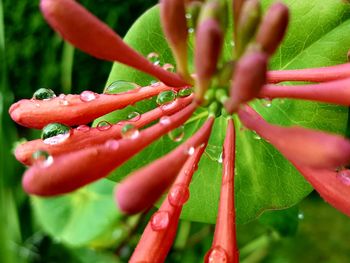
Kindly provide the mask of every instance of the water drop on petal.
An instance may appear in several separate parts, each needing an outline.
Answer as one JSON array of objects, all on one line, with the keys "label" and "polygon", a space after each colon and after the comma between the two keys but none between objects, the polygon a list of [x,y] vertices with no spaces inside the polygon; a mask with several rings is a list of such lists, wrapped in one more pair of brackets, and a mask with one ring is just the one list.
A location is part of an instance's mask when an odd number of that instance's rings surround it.
[{"label": "water drop on petal", "polygon": [[186,203],[189,198],[189,190],[187,186],[182,184],[177,184],[172,187],[168,195],[168,200],[171,205],[176,206],[181,206],[185,203]]},{"label": "water drop on petal", "polygon": [[139,112],[135,111],[133,113],[132,111],[129,115],[128,113],[127,119],[133,121],[137,121],[141,118],[141,114]]},{"label": "water drop on petal", "polygon": [[180,142],[184,137],[184,126],[182,126],[184,125],[180,126],[174,129],[168,133],[169,138],[173,141],[176,142]]},{"label": "water drop on petal", "polygon": [[32,98],[38,100],[48,100],[56,97],[55,93],[50,89],[42,88],[39,89],[34,92],[34,93]]},{"label": "water drop on petal", "polygon": [[134,125],[130,124],[126,124],[122,127],[121,131],[122,137],[125,138],[136,139],[139,135],[139,131]]},{"label": "water drop on petal", "polygon": [[100,131],[105,131],[111,128],[112,126],[109,122],[105,121],[101,121],[97,124],[96,128]]},{"label": "water drop on petal", "polygon": [[175,67],[171,64],[167,63],[163,65],[163,69],[170,72],[175,72]]},{"label": "water drop on petal", "polygon": [[107,141],[106,140],[105,145],[106,147],[112,150],[117,150],[119,148],[119,144],[118,140],[112,139],[111,139]]},{"label": "water drop on petal", "polygon": [[152,216],[151,221],[151,226],[154,231],[158,231],[166,229],[168,227],[170,218],[169,217],[169,213],[165,211],[158,211]]},{"label": "water drop on petal", "polygon": [[53,158],[48,152],[40,150],[34,152],[32,156],[34,162],[39,163],[42,167],[46,167],[50,166],[53,162]]},{"label": "water drop on petal", "polygon": [[188,33],[192,34],[193,32],[194,34],[194,28],[189,28],[188,31]]},{"label": "water drop on petal", "polygon": [[94,100],[98,98],[99,95],[91,91],[83,91],[80,95],[80,100],[84,102],[89,102]]},{"label": "water drop on petal", "polygon": [[176,93],[174,91],[170,90],[166,91],[164,91],[158,94],[156,101],[156,102],[158,105],[162,105],[173,102],[176,98]]},{"label": "water drop on petal", "polygon": [[196,149],[192,146],[186,148],[186,153],[191,156],[194,154],[195,150]]},{"label": "water drop on petal", "polygon": [[160,118],[159,123],[163,125],[169,125],[171,122],[171,120],[169,116],[164,116]]},{"label": "water drop on petal", "polygon": [[205,262],[208,263],[224,263],[228,262],[228,257],[226,251],[222,248],[218,246],[213,248],[208,252]]},{"label": "water drop on petal", "polygon": [[190,13],[186,13],[186,15],[185,16],[187,20],[188,18],[188,20],[192,18],[192,14]]},{"label": "water drop on petal", "polygon": [[181,89],[178,93],[178,96],[181,97],[186,97],[192,94],[193,93],[193,89],[191,88],[183,88],[185,89]]},{"label": "water drop on petal", "polygon": [[90,130],[90,127],[86,125],[80,125],[75,129],[78,131],[82,132],[86,132]]},{"label": "water drop on petal", "polygon": [[64,134],[60,134],[43,140],[43,141],[45,144],[54,145],[62,143],[67,140],[70,136],[70,133],[66,133]]},{"label": "water drop on petal", "polygon": [[47,144],[53,145],[58,144],[63,142],[69,138],[71,134],[71,130],[68,126],[58,123],[52,123],[47,125],[43,128],[41,138],[42,138],[44,143]]},{"label": "water drop on petal", "polygon": [[127,92],[131,90],[136,90],[140,89],[140,86],[135,83],[120,80],[112,82],[108,87],[105,88],[104,93],[107,94],[121,94]]},{"label": "water drop on petal", "polygon": [[345,169],[347,170],[342,170],[338,172],[336,176],[339,181],[348,186],[350,186],[350,170]]},{"label": "water drop on petal", "polygon": [[155,65],[159,65],[160,63],[159,54],[155,52],[152,52],[148,54],[147,57],[147,58],[151,63]]}]

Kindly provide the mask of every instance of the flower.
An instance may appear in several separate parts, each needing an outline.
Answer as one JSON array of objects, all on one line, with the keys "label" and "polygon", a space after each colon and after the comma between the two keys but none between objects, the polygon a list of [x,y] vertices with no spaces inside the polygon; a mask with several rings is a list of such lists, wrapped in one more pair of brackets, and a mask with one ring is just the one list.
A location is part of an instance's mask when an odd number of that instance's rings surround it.
[{"label": "flower", "polygon": [[[188,1],[162,0],[160,9],[164,32],[168,39],[178,66],[178,73],[171,72],[151,62],[123,42],[121,38],[74,0],[40,0],[41,10],[49,24],[74,46],[98,58],[120,62],[156,77],[162,82],[146,87],[132,86],[131,90],[118,94],[97,94],[87,90],[79,95],[56,95],[49,90],[38,90],[30,100],[22,100],[12,105],[9,111],[13,120],[26,127],[43,129],[42,139],[28,142],[17,147],[15,154],[17,159],[30,166],[23,176],[23,188],[30,194],[42,196],[53,196],[68,193],[106,176],[112,171],[160,137],[180,127],[188,120],[199,106],[207,107],[208,119],[188,140],[169,153],[125,178],[116,189],[115,198],[119,208],[125,213],[132,214],[147,210],[170,188],[166,198],[147,226],[130,262],[163,262],[173,242],[182,208],[189,197],[189,184],[209,140],[215,117],[222,113],[227,118],[227,130],[223,150],[223,171],[219,209],[213,243],[205,258],[206,262],[239,262],[235,228],[234,179],[235,149],[235,134],[232,114],[237,114],[240,121],[246,128],[253,130],[279,150],[319,192],[324,199],[344,213],[350,216],[350,205],[346,198],[350,191],[350,171],[345,168],[350,162],[350,141],[341,136],[299,127],[282,127],[268,123],[253,109],[246,104],[256,98],[295,98],[332,103],[349,106],[348,89],[350,66],[346,64],[324,68],[271,71],[267,70],[268,61],[283,39],[289,20],[288,8],[280,3],[273,4],[262,19],[258,1],[234,1],[235,38],[238,43],[234,61],[219,64],[227,22],[225,1],[216,0],[196,5],[201,11],[195,23],[196,31],[194,57],[195,71],[192,76],[188,70],[186,6]],[[134,114],[131,119],[115,124],[101,122],[94,128],[85,125],[99,116],[157,95],[160,106],[143,114]],[[285,81],[299,81],[322,82],[318,84],[287,86],[275,85]],[[227,89],[215,90],[215,82],[223,83]],[[189,86],[194,86],[194,95]],[[150,125],[157,119],[159,123]],[[216,98],[210,95],[215,91]]]}]

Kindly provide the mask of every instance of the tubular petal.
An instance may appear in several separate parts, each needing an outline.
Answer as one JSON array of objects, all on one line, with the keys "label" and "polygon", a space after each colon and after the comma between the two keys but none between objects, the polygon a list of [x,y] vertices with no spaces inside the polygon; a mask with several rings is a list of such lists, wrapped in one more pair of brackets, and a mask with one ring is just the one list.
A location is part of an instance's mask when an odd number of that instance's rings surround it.
[{"label": "tubular petal", "polygon": [[87,102],[82,100],[80,95],[67,95],[61,98],[61,96],[47,100],[24,99],[17,102],[10,107],[9,112],[13,120],[19,124],[27,127],[40,129],[47,125],[47,124],[55,122],[64,124],[69,126],[86,124],[101,116],[106,114],[114,110],[123,108],[139,101],[156,95],[163,91],[172,89],[172,88],[163,84],[156,86],[149,86],[129,91],[122,94],[96,94],[96,99]]},{"label": "tubular petal", "polygon": [[324,82],[329,81],[346,78],[350,78],[350,63],[341,64],[333,66],[317,68],[298,69],[290,70],[279,70],[269,71],[267,77],[268,75],[268,83],[277,83],[285,81],[299,81],[320,82]]},{"label": "tubular petal", "polygon": [[171,152],[148,165],[135,172],[122,181],[118,187],[116,193],[116,201],[121,211],[130,214],[138,213],[148,208],[155,203],[174,180],[176,176],[190,155],[194,153],[195,148],[196,148],[207,141],[210,135],[214,119],[212,116],[191,138]]},{"label": "tubular petal", "polygon": [[332,103],[340,105],[349,106],[350,104],[350,77],[345,79],[337,80],[318,84],[302,85],[289,86],[267,85],[264,86],[259,95],[260,97],[265,98],[273,99],[274,98],[291,98],[309,100],[317,101],[321,102]]},{"label": "tubular petal", "polygon": [[112,139],[120,139],[122,127],[126,124],[133,124],[137,129],[142,127],[163,116],[171,115],[190,104],[193,99],[193,94],[187,97],[178,99],[170,104],[159,107],[143,114],[136,120],[123,121],[112,126],[108,129],[101,131],[97,128],[87,128],[87,130],[82,130],[78,128],[74,129],[70,137],[63,142],[55,145],[46,144],[40,139],[35,140],[24,143],[18,146],[15,151],[16,159],[27,165],[31,165],[33,161],[32,158],[33,153],[39,150],[47,151],[51,156],[55,156],[66,153],[101,144]]},{"label": "tubular petal", "polygon": [[106,60],[119,62],[130,66],[154,76],[166,84],[173,86],[183,86],[187,83],[177,75],[167,71],[158,66],[154,65],[145,58],[130,47],[111,29],[74,0],[40,0],[40,7],[45,18],[52,28],[59,32],[65,40],[69,41],[74,46],[95,57]]},{"label": "tubular petal", "polygon": [[23,187],[27,193],[42,196],[48,196],[57,195],[70,192],[80,187],[104,177],[110,172],[155,140],[159,138],[171,130],[183,124],[192,114],[198,105],[192,103],[181,111],[169,117],[167,124],[159,123],[140,132],[136,138],[108,141],[109,143],[88,148],[58,156],[48,166],[46,162],[37,162],[25,172],[22,182]]},{"label": "tubular petal", "polygon": [[223,151],[223,172],[221,190],[218,214],[212,247],[212,249],[207,253],[205,262],[215,262],[210,260],[211,253],[217,248],[219,248],[223,251],[227,258],[226,263],[239,263],[239,256],[236,237],[235,215],[234,194],[234,178],[235,156],[235,133],[233,121],[229,119]]},{"label": "tubular petal", "polygon": [[268,123],[250,107],[247,106],[239,111],[239,118],[246,127],[255,131],[262,137],[268,141],[273,145],[284,155],[289,159],[301,164],[306,167],[317,169],[335,169],[350,163],[350,142],[341,136],[329,134],[324,132],[307,129],[299,127],[283,127],[272,125]]},{"label": "tubular petal", "polygon": [[230,97],[225,103],[225,107],[229,113],[235,112],[241,104],[247,102],[256,97],[257,97],[261,89],[266,81],[266,76],[267,64],[268,58],[266,54],[258,51],[254,51],[246,54],[240,59],[236,66],[232,84],[230,90]]},{"label": "tubular petal", "polygon": [[198,147],[192,156],[190,156],[182,168],[173,185],[168,194],[168,198],[165,198],[161,206],[158,211],[166,211],[169,215],[169,224],[164,230],[156,231],[152,228],[152,222],[150,221],[147,225],[137,246],[129,262],[134,263],[142,261],[156,263],[160,263],[164,261],[171,247],[175,237],[179,219],[183,205],[174,206],[169,201],[170,193],[175,190],[177,186],[181,185],[181,187],[188,188],[199,161],[206,147]]}]

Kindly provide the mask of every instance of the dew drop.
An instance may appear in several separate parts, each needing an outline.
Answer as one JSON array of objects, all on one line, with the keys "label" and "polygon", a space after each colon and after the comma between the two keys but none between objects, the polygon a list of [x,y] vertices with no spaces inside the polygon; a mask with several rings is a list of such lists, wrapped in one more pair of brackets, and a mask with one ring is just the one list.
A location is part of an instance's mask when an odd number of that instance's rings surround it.
[{"label": "dew drop", "polygon": [[189,198],[189,190],[187,186],[182,184],[175,184],[171,189],[168,195],[168,200],[171,205],[176,206],[181,206],[186,203]]},{"label": "dew drop", "polygon": [[160,118],[159,123],[163,125],[169,125],[171,122],[171,120],[169,116],[164,116]]},{"label": "dew drop", "polygon": [[112,82],[108,87],[105,88],[104,93],[107,94],[121,94],[127,92],[131,90],[136,90],[140,89],[140,86],[135,83],[131,82],[124,81],[122,80]]},{"label": "dew drop", "polygon": [[34,152],[32,156],[32,160],[33,159],[35,163],[39,163],[42,167],[49,167],[53,162],[53,158],[48,152],[41,150],[37,150],[39,151]]},{"label": "dew drop", "polygon": [[135,111],[133,113],[132,111],[129,115],[128,113],[127,119],[133,121],[137,121],[141,118],[141,114],[139,112]]},{"label": "dew drop", "polygon": [[298,214],[298,218],[299,220],[303,220],[304,218],[304,213],[303,212],[299,212]]},{"label": "dew drop", "polygon": [[190,20],[192,18],[192,14],[190,13],[186,13],[185,18],[186,16],[186,19]]},{"label": "dew drop", "polygon": [[233,41],[231,41],[230,44],[233,48],[235,46],[235,42]]},{"label": "dew drop", "polygon": [[158,231],[163,230],[167,228],[169,224],[169,213],[165,211],[158,211],[152,216],[151,221],[151,226],[154,231]]},{"label": "dew drop", "polygon": [[99,95],[91,91],[86,91],[88,90],[84,91],[80,94],[80,100],[84,102],[89,102],[94,100],[97,99]]},{"label": "dew drop", "polygon": [[221,152],[218,158],[218,163],[222,164],[223,162],[223,152]]},{"label": "dew drop", "polygon": [[181,97],[186,97],[192,94],[193,93],[193,89],[191,88],[183,88],[185,89],[181,89],[178,93],[178,96]]},{"label": "dew drop", "polygon": [[194,28],[189,28],[188,31],[188,33],[192,34],[193,32],[194,34]]},{"label": "dew drop", "polygon": [[271,107],[272,105],[272,100],[268,98],[264,98],[266,99],[263,99],[263,105],[266,107]]},{"label": "dew drop", "polygon": [[134,125],[130,124],[126,124],[122,127],[121,132],[123,138],[136,139],[139,135],[139,131]]},{"label": "dew drop", "polygon": [[101,121],[96,125],[98,126],[96,126],[99,131],[105,131],[111,128],[112,126],[109,122],[105,121]]},{"label": "dew drop", "polygon": [[39,89],[34,92],[34,93],[32,98],[38,100],[48,100],[56,97],[55,93],[50,89],[42,88]]},{"label": "dew drop", "polygon": [[196,149],[192,146],[186,148],[186,153],[191,156],[194,154],[195,150]]},{"label": "dew drop", "polygon": [[344,184],[348,186],[350,186],[350,170],[349,170],[345,169],[347,170],[342,170],[338,172],[336,176],[339,181]]},{"label": "dew drop", "polygon": [[65,106],[69,105],[68,99],[67,101],[66,99],[66,95],[62,94],[59,95],[60,101],[59,99],[59,104]]},{"label": "dew drop", "polygon": [[172,109],[178,104],[176,100],[170,103],[166,104],[160,106],[160,109],[163,111],[171,110]]},{"label": "dew drop", "polygon": [[156,87],[160,86],[161,83],[160,82],[156,80],[152,80],[150,83],[150,84],[152,87]]},{"label": "dew drop", "polygon": [[88,132],[90,129],[90,127],[86,125],[79,125],[76,129],[77,131],[84,132]]},{"label": "dew drop", "polygon": [[170,90],[166,91],[164,91],[158,94],[156,101],[156,102],[158,105],[162,105],[173,102],[176,98],[176,93],[174,91]]},{"label": "dew drop", "polygon": [[160,63],[159,54],[155,52],[152,52],[148,54],[147,57],[147,58],[151,63],[155,65],[159,65]]},{"label": "dew drop", "polygon": [[41,137],[43,140],[44,144],[55,145],[61,143],[65,141],[69,138],[71,134],[71,130],[68,126],[58,123],[52,123],[47,125],[43,128]]},{"label": "dew drop", "polygon": [[106,147],[112,150],[117,150],[119,148],[119,144],[118,140],[112,139],[111,139],[107,141],[106,140],[105,145]]},{"label": "dew drop", "polygon": [[254,131],[254,136],[253,136],[255,140],[261,140],[261,137],[255,132]]},{"label": "dew drop", "polygon": [[163,69],[170,72],[175,72],[175,67],[171,64],[167,63],[163,65]]},{"label": "dew drop", "polygon": [[206,263],[224,263],[228,262],[228,257],[226,251],[222,248],[218,246],[213,248],[208,252],[207,260],[206,258]]},{"label": "dew drop", "polygon": [[182,126],[184,125],[180,126],[174,129],[168,133],[169,138],[173,141],[176,142],[180,142],[184,137],[184,126]]}]

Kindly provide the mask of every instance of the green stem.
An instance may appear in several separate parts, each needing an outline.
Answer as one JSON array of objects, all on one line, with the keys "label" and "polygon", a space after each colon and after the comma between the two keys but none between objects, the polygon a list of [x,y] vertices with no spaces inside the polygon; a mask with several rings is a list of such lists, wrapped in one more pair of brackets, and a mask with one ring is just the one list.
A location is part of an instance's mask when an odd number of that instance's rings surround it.
[{"label": "green stem", "polygon": [[62,57],[61,66],[61,84],[63,93],[67,94],[71,93],[72,85],[72,74],[74,59],[74,47],[67,42],[64,42]]}]

